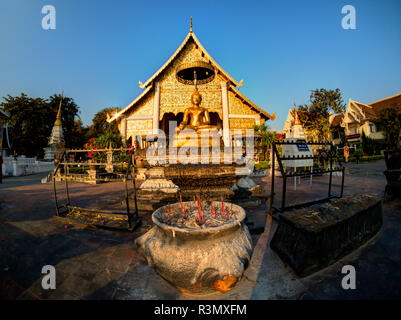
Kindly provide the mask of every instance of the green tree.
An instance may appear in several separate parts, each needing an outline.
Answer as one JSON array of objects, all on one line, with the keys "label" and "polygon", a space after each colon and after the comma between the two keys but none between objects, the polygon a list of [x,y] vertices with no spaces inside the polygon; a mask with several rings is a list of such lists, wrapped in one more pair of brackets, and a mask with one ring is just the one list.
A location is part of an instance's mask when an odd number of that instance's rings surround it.
[{"label": "green tree", "polygon": [[385,143],[388,150],[396,150],[400,148],[400,143],[401,121],[401,114],[398,114],[396,109],[393,107],[388,107],[390,108],[385,108],[380,111],[380,119],[379,124],[383,127],[385,139]]},{"label": "green tree", "polygon": [[109,147],[111,143],[112,148],[119,148],[123,146],[122,139],[122,135],[121,137],[120,133],[116,133],[106,132],[100,136],[95,139],[95,144],[100,148],[109,148]]},{"label": "green tree", "polygon": [[47,135],[50,126],[46,119],[46,115],[48,112],[46,101],[40,98],[32,99],[22,92],[21,95],[14,97],[10,95],[3,97],[4,101],[1,103],[3,110],[9,113],[10,117],[7,122],[9,130],[11,152],[20,155],[25,155],[29,157],[40,156],[43,154],[43,149],[47,144]]},{"label": "green tree", "polygon": [[272,144],[276,139],[276,132],[269,130],[269,127],[264,124],[260,125],[255,125],[254,127],[254,131],[256,135],[260,135],[261,137],[261,143],[262,151],[264,155],[264,160],[268,162],[269,156],[269,152]]},{"label": "green tree", "polygon": [[381,149],[382,149],[382,143],[365,135],[364,130],[362,133],[362,146],[363,152],[367,153],[369,156],[372,155],[379,154]]},{"label": "green tree", "polygon": [[74,125],[71,132],[69,136],[69,143],[68,147],[77,149],[81,149],[86,141],[87,139],[89,129],[88,128],[83,126],[82,120],[78,119],[74,120]]},{"label": "green tree", "polygon": [[330,90],[322,88],[313,90],[311,92],[308,104],[298,106],[300,120],[304,128],[308,131],[309,135],[315,136],[327,141],[329,140],[330,130],[329,120],[330,112],[337,113],[345,112],[345,105],[343,101],[340,89]]},{"label": "green tree", "polygon": [[[97,149],[107,149],[111,146],[113,149],[123,147],[122,136],[118,133],[107,132],[96,138],[91,138],[84,144],[84,148],[90,150],[95,150],[88,152],[88,156],[93,159],[98,160],[101,162],[106,162],[106,152],[102,151],[94,151]],[[129,161],[129,154],[125,151],[114,151],[113,156],[114,154],[114,160],[118,162],[122,159],[122,161]]]},{"label": "green tree", "polygon": [[97,138],[105,133],[119,134],[118,126],[116,121],[111,122],[113,123],[108,123],[107,120],[107,114],[111,115],[115,113],[116,112],[120,111],[120,108],[116,107],[112,108],[105,108],[100,111],[96,113],[92,120],[92,124],[89,128],[89,133],[88,131],[89,138],[93,137]]},{"label": "green tree", "polygon": [[[20,155],[25,155],[28,157],[43,157],[43,148],[47,146],[48,142],[55,120],[60,101],[61,95],[52,95],[49,99],[37,98],[32,98],[23,93],[19,96],[13,96],[9,95],[3,98],[1,105],[6,112],[11,115],[7,122],[9,129],[11,148],[11,152]],[[77,136],[75,118],[78,117],[79,110],[72,98],[64,97],[62,101],[62,105],[61,110],[64,135],[67,148],[72,143],[72,139],[78,139]]]}]

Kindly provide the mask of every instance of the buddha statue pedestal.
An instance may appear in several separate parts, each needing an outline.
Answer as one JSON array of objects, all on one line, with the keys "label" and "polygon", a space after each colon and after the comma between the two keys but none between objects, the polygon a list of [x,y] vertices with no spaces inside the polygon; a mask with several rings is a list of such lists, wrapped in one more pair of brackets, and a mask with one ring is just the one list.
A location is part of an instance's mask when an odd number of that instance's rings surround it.
[{"label": "buddha statue pedestal", "polygon": [[186,129],[181,132],[174,135],[171,142],[170,142],[172,146],[177,148],[184,147],[199,147],[197,148],[206,147],[219,147],[220,145],[221,135],[216,127],[209,126],[208,128],[200,129],[196,130],[190,129]]},{"label": "buddha statue pedestal", "polygon": [[213,148],[218,148],[219,150],[222,143],[221,139],[221,135],[215,126],[210,129],[199,129],[196,131],[194,130],[186,129],[179,133],[175,134],[170,142],[170,147],[177,148],[177,159],[179,163],[191,162],[192,163],[209,163],[211,159]]}]

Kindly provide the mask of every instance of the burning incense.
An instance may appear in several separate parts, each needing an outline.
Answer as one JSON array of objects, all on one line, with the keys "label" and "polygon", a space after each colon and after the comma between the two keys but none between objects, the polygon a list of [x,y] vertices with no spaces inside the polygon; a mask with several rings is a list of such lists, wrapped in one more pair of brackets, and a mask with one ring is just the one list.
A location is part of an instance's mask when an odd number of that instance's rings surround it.
[{"label": "burning incense", "polygon": [[196,195],[198,204],[198,212],[199,224],[203,223],[202,222],[201,215],[201,206],[200,199],[198,195]]},{"label": "burning incense", "polygon": [[182,202],[182,197],[180,193],[180,200],[181,212],[183,213],[184,217],[185,220],[186,218],[186,214],[185,209]]}]

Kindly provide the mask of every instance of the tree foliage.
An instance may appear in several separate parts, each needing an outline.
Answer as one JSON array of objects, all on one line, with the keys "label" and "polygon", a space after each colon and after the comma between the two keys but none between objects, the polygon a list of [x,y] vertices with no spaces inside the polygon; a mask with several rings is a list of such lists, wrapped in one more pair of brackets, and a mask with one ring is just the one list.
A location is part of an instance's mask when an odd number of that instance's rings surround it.
[{"label": "tree foliage", "polygon": [[388,150],[395,150],[400,148],[400,143],[401,121],[401,115],[397,113],[397,110],[393,107],[388,107],[390,108],[385,108],[380,111],[380,119],[379,124],[383,127],[385,139],[385,143]]},{"label": "tree foliage", "polygon": [[330,90],[322,88],[313,90],[311,92],[308,104],[298,106],[299,116],[301,123],[308,133],[311,135],[327,141],[329,139],[330,131],[329,119],[330,113],[340,113],[345,111],[345,105],[343,101],[340,89]]},{"label": "tree foliage", "polygon": [[370,156],[373,155],[379,155],[382,148],[382,144],[378,141],[369,137],[368,138],[362,130],[362,138],[361,143],[362,141],[362,146],[363,152]]},{"label": "tree foliage", "polygon": [[113,107],[115,108],[105,108],[100,111],[96,113],[92,120],[92,125],[89,127],[88,132],[88,136],[97,138],[106,133],[115,134],[119,134],[118,126],[116,121],[111,122],[113,123],[108,123],[107,120],[107,114],[111,115],[121,110],[117,107]]},{"label": "tree foliage", "polygon": [[[9,131],[11,152],[20,155],[25,155],[29,157],[43,157],[43,148],[47,146],[48,142],[56,117],[60,101],[61,95],[53,95],[47,99],[39,98],[32,98],[23,93],[19,96],[11,96],[3,97],[3,101],[1,104],[3,110],[10,114],[7,124]],[[78,116],[79,110],[72,98],[63,97],[61,108],[63,131],[67,146],[78,142],[80,134],[79,122],[75,122]]]},{"label": "tree foliage", "polygon": [[254,133],[261,136],[262,151],[264,155],[264,159],[266,162],[269,158],[269,152],[272,144],[276,139],[276,132],[269,130],[269,127],[264,124],[260,125],[255,125],[254,128]]},{"label": "tree foliage", "polygon": [[89,129],[83,125],[82,121],[80,119],[76,119],[75,121],[74,119],[74,125],[72,128],[72,130],[68,140],[69,140],[69,144],[68,147],[73,148],[79,149],[82,148],[87,139]]}]

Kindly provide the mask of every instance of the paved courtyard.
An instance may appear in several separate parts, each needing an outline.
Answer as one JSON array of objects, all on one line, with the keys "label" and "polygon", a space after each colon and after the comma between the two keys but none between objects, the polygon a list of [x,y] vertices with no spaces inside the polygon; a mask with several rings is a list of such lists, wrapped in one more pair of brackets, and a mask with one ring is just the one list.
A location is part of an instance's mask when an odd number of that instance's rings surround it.
[{"label": "paved courtyard", "polygon": [[[380,233],[362,247],[326,269],[305,278],[299,278],[287,267],[280,260],[270,248],[269,244],[278,224],[267,215],[268,208],[264,206],[256,210],[248,210],[248,217],[264,224],[264,233],[253,235],[254,251],[250,265],[236,287],[227,293],[204,296],[196,296],[180,293],[155,273],[138,253],[133,244],[134,239],[145,232],[151,227],[149,215],[144,215],[141,226],[133,233],[108,231],[70,223],[55,217],[52,183],[40,184],[44,174],[17,178],[5,178],[0,186],[0,298],[5,299],[392,299],[401,297],[401,203],[384,203],[383,210],[384,225]],[[382,197],[386,182],[382,173],[385,167],[383,161],[365,164],[347,164],[344,195],[367,193]],[[95,207],[119,207],[123,194],[122,184],[110,183],[93,186],[76,183],[70,185],[70,196],[74,204]],[[302,179],[295,191],[290,178],[287,196],[288,204],[327,195],[327,176],[314,178],[311,186],[308,179]],[[341,267],[349,263],[356,268],[357,290],[343,290],[341,286]],[[41,270],[44,265],[54,265],[57,273],[55,290],[44,290],[41,286],[42,275]],[[255,179],[266,191],[270,191],[270,176]],[[333,193],[339,192],[341,177],[333,177]],[[280,198],[280,179],[278,179],[276,200]],[[62,192],[63,186],[61,182],[58,186]]]}]

